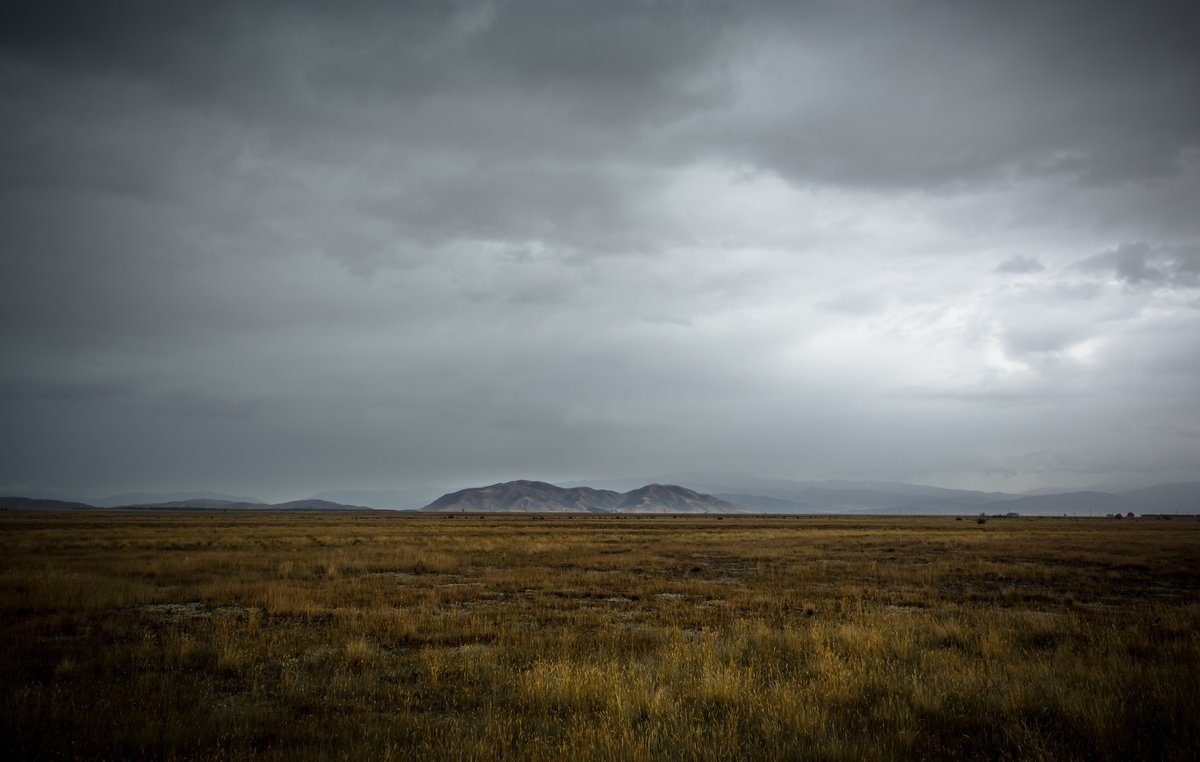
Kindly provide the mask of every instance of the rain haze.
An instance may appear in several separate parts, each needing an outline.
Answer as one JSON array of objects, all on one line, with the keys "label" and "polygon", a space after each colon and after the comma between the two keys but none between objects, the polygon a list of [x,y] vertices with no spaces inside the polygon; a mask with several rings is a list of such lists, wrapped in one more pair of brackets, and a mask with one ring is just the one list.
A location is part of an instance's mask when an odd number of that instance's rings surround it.
[{"label": "rain haze", "polygon": [[1193,2],[620,2],[188,3],[184,2],[2,2],[0,9],[0,494],[97,495],[136,490],[214,490],[280,501],[332,490],[470,486],[510,479],[599,480],[707,469],[797,479],[875,479],[1005,491],[1200,480],[1200,48],[1194,43],[1200,17]]}]

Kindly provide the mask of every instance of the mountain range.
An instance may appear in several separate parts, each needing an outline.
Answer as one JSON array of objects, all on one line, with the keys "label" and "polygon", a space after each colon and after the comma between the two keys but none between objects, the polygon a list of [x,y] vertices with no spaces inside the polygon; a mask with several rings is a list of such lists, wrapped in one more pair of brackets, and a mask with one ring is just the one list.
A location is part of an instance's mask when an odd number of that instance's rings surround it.
[{"label": "mountain range", "polygon": [[1102,516],[1109,514],[1200,514],[1200,482],[1162,484],[1134,489],[1038,490],[1022,494],[952,489],[899,482],[830,480],[802,481],[729,473],[685,472],[638,479],[618,479],[554,484],[523,480],[457,491],[428,487],[376,491],[348,490],[321,493],[309,499],[277,503],[219,493],[129,493],[94,499],[62,494],[0,498],[0,508],[82,509],[104,507],[180,509],[328,511],[332,510],[567,511],[599,512],[648,511],[681,513],[718,512],[794,514],[956,515],[991,514]]},{"label": "mountain range", "polygon": [[1103,516],[1110,513],[1161,514],[1200,514],[1200,482],[1165,484],[1130,490],[1041,490],[1027,494],[954,489],[898,482],[833,480],[801,481],[732,473],[684,472],[646,478],[564,483],[564,487],[588,485],[599,488],[624,489],[639,482],[649,481],[674,483],[734,503],[753,513],[796,514],[968,515],[981,513],[1056,516]]},{"label": "mountain range", "polygon": [[317,499],[298,500],[272,504],[262,502],[211,498],[198,498],[123,504],[105,504],[26,497],[0,497],[0,509],[46,509],[65,510],[128,509],[161,510],[243,510],[266,511],[371,511],[376,509],[365,506],[348,505]]}]

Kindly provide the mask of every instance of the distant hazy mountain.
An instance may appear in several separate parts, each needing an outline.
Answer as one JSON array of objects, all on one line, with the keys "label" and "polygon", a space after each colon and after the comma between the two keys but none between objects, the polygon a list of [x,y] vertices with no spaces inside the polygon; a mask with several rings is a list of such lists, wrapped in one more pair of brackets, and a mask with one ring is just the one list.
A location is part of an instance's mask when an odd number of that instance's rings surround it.
[{"label": "distant hazy mountain", "polygon": [[897,482],[833,480],[801,481],[723,472],[684,472],[639,479],[616,479],[563,483],[563,487],[589,487],[623,490],[648,481],[677,484],[700,493],[714,495],[752,512],[775,513],[859,513],[899,515],[957,515],[1016,512],[1027,515],[1056,515],[1103,516],[1109,513],[1179,513],[1200,514],[1200,482],[1158,485],[1139,489],[1114,491],[1055,488],[1036,490],[1020,494],[953,489]]},{"label": "distant hazy mountain", "polygon": [[147,492],[137,492],[125,493],[96,498],[85,498],[86,502],[99,507],[113,507],[158,504],[187,501],[215,501],[254,504],[263,504],[263,501],[250,497],[232,495],[218,492],[198,491],[189,492],[169,492],[165,493]]},{"label": "distant hazy mountain", "polygon": [[205,510],[243,510],[248,509],[265,510],[271,508],[270,504],[263,503],[231,500],[197,498],[199,499],[189,499],[117,505],[108,507],[119,508],[162,509]]},{"label": "distant hazy mountain", "polygon": [[374,510],[366,506],[350,505],[319,499],[306,499],[274,504],[270,507],[277,510],[300,511],[351,511]]},{"label": "distant hazy mountain", "polygon": [[[717,495],[755,512],[784,513],[973,513],[975,507],[1003,500],[1019,498],[1015,494],[952,489],[895,482],[834,480],[818,481],[800,481],[731,473],[707,472],[685,472],[656,477],[650,481],[678,484],[701,493]],[[616,479],[604,481],[566,483],[561,486],[585,486],[625,489],[636,480]]]},{"label": "distant hazy mountain", "polygon": [[1155,513],[1175,513],[1200,514],[1200,482],[1165,484],[1125,491],[1119,494],[1125,497],[1134,499],[1146,505],[1146,512]]},{"label": "distant hazy mountain", "polygon": [[989,504],[981,507],[981,512],[992,513],[1016,512],[1022,515],[1060,516],[1064,515],[1083,516],[1104,516],[1110,513],[1134,513],[1155,512],[1148,510],[1147,504],[1135,498],[1103,492],[1089,491],[1072,492],[1032,496]]},{"label": "distant hazy mountain", "polygon": [[1081,491],[1107,491],[1105,490],[1081,490],[1077,488],[1051,487],[1047,487],[1028,490],[1021,492],[1019,497],[1026,497],[1048,495],[1058,494]]},{"label": "distant hazy mountain", "polygon": [[248,510],[265,511],[351,511],[374,510],[363,506],[346,505],[322,500],[299,500],[275,504],[213,499],[192,499],[135,505],[119,506],[114,507],[156,510],[212,510],[243,511]]},{"label": "distant hazy mountain", "polygon": [[722,485],[738,487],[738,489],[716,490],[749,494],[768,494],[772,492],[793,493],[811,490],[834,491],[865,491],[913,497],[955,497],[982,500],[995,500],[1017,496],[999,492],[983,492],[888,481],[814,480],[805,481],[722,472],[687,472],[665,476],[669,481],[697,489],[699,484],[706,489]]},{"label": "distant hazy mountain", "polygon": [[448,491],[446,488],[425,486],[404,489],[384,490],[356,490],[352,489],[324,492],[314,495],[313,499],[325,500],[343,504],[358,505],[379,509],[402,510],[414,510],[426,505]]},{"label": "distant hazy mountain", "polygon": [[713,496],[742,507],[751,512],[759,513],[780,514],[812,513],[819,512],[819,507],[811,503],[804,503],[759,495],[752,495],[737,493],[720,493]]},{"label": "distant hazy mountain", "polygon": [[42,509],[65,510],[93,509],[97,506],[75,501],[66,501],[40,498],[20,497],[0,497],[0,509]]},{"label": "distant hazy mountain", "polygon": [[611,490],[599,490],[588,487],[562,487],[539,481],[518,480],[484,487],[465,489],[444,495],[421,509],[427,511],[502,512],[579,512],[602,513],[631,512],[680,513],[732,513],[743,512],[740,507],[714,497],[673,485],[652,484],[624,493]]},{"label": "distant hazy mountain", "polygon": [[344,505],[340,503],[332,503],[327,500],[291,500],[287,503],[246,503],[239,500],[201,500],[170,500],[166,503],[150,503],[143,505],[122,505],[117,508],[131,508],[155,510],[193,510],[252,511],[366,511],[375,510],[362,505]]}]

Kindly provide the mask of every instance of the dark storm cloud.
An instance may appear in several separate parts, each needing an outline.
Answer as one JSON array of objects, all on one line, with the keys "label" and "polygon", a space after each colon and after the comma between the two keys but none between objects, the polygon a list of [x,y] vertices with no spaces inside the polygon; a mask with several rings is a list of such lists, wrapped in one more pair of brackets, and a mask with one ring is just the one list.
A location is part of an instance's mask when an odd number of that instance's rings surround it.
[{"label": "dark storm cloud", "polygon": [[1121,244],[1114,248],[1087,258],[1077,263],[1076,267],[1084,271],[1108,273],[1131,287],[1200,288],[1200,245],[1185,246],[1153,245],[1140,241]]},{"label": "dark storm cloud", "polygon": [[1189,161],[1200,138],[1200,103],[1192,96],[1200,67],[1191,33],[1200,17],[1195,4],[1183,2],[1140,4],[1067,2],[959,3],[943,2],[855,3],[847,9],[827,4],[785,6],[757,31],[766,47],[762,64],[781,85],[763,94],[757,110],[731,115],[730,140],[745,156],[796,179],[852,183],[869,187],[908,186],[937,188],[1001,173],[1057,176],[1076,183],[1100,183],[1173,174]]},{"label": "dark storm cloud", "polygon": [[[334,9],[319,3],[113,3],[9,3],[2,38],[9,58],[92,79],[124,78],[149,84],[161,96],[278,121],[352,104],[364,115],[324,114],[342,125],[383,116],[402,105],[428,107],[463,96],[473,99],[456,114],[476,119],[438,128],[470,138],[473,126],[502,127],[503,101],[566,127],[537,149],[547,153],[616,129],[613,149],[633,132],[670,126],[697,114],[714,117],[681,133],[730,150],[797,179],[831,179],[882,185],[939,183],[1010,169],[1100,181],[1173,172],[1200,135],[1200,108],[1191,94],[1199,70],[1190,31],[1200,16],[1191,3],[993,3],[967,6],[950,2],[746,4],[702,3],[685,9],[670,3],[353,3]],[[504,149],[506,135],[490,135]],[[519,133],[538,125],[522,120]]]},{"label": "dark storm cloud", "polygon": [[[1200,268],[1200,104],[1193,4],[872,2],[515,2],[108,2],[7,2],[0,8],[0,417],[10,432],[0,482],[89,489],[204,487],[290,497],[303,490],[721,468],[793,474],[974,475],[982,462],[1024,473],[1021,452],[1076,452],[1064,470],[1115,469],[1124,452],[1163,453],[1184,442],[1175,464],[1200,461],[1182,430],[1195,430],[1193,349]],[[1104,455],[1073,448],[1079,440],[1110,443]]]}]

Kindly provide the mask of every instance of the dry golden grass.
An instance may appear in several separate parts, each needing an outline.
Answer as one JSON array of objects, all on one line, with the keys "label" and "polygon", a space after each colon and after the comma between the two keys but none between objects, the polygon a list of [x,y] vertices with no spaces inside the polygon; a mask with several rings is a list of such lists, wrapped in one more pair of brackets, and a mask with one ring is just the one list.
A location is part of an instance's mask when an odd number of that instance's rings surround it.
[{"label": "dry golden grass", "polygon": [[1194,759],[1200,751],[1200,521],[1019,519],[987,522],[908,518],[631,517],[8,512],[0,514],[0,738],[17,758],[538,759],[893,759],[897,758]]}]

